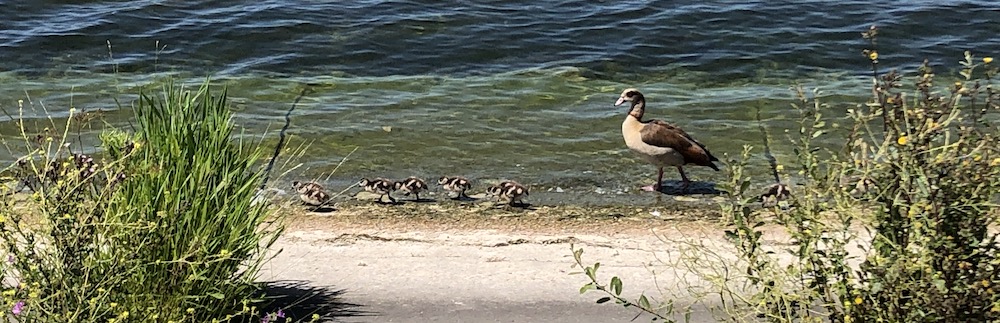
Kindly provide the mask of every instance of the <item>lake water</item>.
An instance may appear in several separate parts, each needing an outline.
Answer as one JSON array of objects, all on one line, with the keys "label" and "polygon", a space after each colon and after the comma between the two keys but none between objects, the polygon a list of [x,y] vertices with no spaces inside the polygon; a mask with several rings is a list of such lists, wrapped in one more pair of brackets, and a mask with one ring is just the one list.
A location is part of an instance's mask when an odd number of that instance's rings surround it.
[{"label": "lake water", "polygon": [[[43,108],[59,119],[70,109],[104,110],[107,122],[126,127],[130,112],[117,110],[116,97],[127,107],[138,86],[170,76],[194,85],[208,77],[228,86],[239,125],[273,145],[287,108],[304,87],[313,89],[292,115],[291,144],[312,143],[292,177],[327,177],[341,159],[357,147],[357,151],[328,181],[346,184],[362,176],[421,176],[433,179],[442,174],[460,174],[480,179],[514,178],[540,189],[560,188],[568,192],[632,192],[655,179],[655,169],[628,154],[619,131],[626,108],[612,106],[622,88],[637,87],[647,95],[650,117],[665,119],[681,126],[720,156],[738,154],[745,143],[760,146],[762,138],[755,116],[759,109],[780,163],[793,161],[782,130],[796,126],[790,104],[795,84],[823,89],[834,116],[866,99],[869,65],[860,52],[868,45],[859,34],[873,24],[880,26],[879,53],[883,67],[913,67],[926,57],[939,67],[940,76],[948,81],[965,49],[981,56],[1000,56],[1000,5],[992,1],[521,1],[271,1],[0,1],[0,108],[16,112],[18,99],[30,100],[27,117],[41,117]],[[688,173],[695,180],[720,181],[724,174],[693,166]],[[9,139],[16,133],[13,121],[0,123],[0,133]],[[760,157],[753,166],[763,175],[766,162]],[[825,145],[838,145],[838,138],[826,138]],[[676,171],[668,169],[665,178],[676,179]]]}]

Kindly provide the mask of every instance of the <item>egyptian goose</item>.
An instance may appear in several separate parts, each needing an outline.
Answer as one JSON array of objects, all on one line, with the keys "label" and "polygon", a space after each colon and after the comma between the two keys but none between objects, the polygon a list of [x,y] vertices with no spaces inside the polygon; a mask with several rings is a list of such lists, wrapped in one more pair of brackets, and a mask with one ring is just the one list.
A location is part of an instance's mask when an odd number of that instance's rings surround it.
[{"label": "egyptian goose", "polygon": [[323,187],[319,184],[314,182],[305,182],[293,181],[292,186],[299,195],[301,201],[306,204],[314,206],[320,206],[326,203],[331,197],[325,192]]},{"label": "egyptian goose", "polygon": [[658,175],[656,185],[646,186],[641,189],[648,191],[660,191],[664,167],[673,166],[677,168],[683,180],[682,190],[686,189],[691,182],[684,173],[683,166],[689,164],[709,167],[717,171],[720,169],[712,162],[719,160],[710,153],[706,147],[681,129],[662,120],[653,120],[641,121],[645,111],[645,98],[638,90],[631,88],[624,90],[614,106],[618,106],[627,101],[631,102],[629,112],[622,124],[622,132],[626,145],[646,161],[658,167]]},{"label": "egyptian goose", "polygon": [[422,179],[415,177],[410,177],[402,181],[395,182],[393,186],[395,190],[400,190],[405,192],[404,196],[414,195],[416,201],[420,201],[419,194],[420,192],[428,189],[427,185]]},{"label": "egyptian goose", "polygon": [[469,198],[468,197],[465,192],[471,188],[471,182],[467,179],[463,177],[452,177],[444,176],[438,179],[438,184],[442,186],[445,190],[458,193],[455,199]]},{"label": "egyptian goose", "polygon": [[512,181],[505,181],[488,188],[486,193],[491,196],[496,197],[498,202],[502,200],[507,200],[508,205],[512,206],[516,204],[524,204],[523,199],[529,195],[528,189],[519,183]]},{"label": "egyptian goose", "polygon": [[358,183],[365,191],[380,195],[377,201],[384,204],[383,198],[388,197],[391,203],[395,204],[396,200],[390,195],[395,189],[395,183],[390,180],[382,178],[378,178],[371,180],[363,177]]}]

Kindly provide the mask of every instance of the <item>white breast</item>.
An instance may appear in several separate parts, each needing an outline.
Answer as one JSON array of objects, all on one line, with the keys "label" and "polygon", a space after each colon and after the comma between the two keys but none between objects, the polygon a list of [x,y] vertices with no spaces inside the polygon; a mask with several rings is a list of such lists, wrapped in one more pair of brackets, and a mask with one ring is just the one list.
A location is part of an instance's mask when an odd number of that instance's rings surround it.
[{"label": "white breast", "polygon": [[654,165],[663,167],[668,166],[679,166],[684,164],[684,160],[682,155],[674,149],[666,147],[659,147],[647,144],[642,141],[640,131],[645,124],[638,121],[634,116],[628,115],[622,125],[622,132],[626,145],[634,152],[647,162]]}]

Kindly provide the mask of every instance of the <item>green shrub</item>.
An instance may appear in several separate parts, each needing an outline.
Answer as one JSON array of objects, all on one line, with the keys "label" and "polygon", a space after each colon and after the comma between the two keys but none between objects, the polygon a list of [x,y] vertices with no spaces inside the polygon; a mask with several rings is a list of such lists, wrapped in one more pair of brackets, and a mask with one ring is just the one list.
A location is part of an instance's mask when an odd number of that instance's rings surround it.
[{"label": "green shrub", "polygon": [[254,201],[263,176],[258,164],[260,150],[232,140],[233,126],[224,91],[214,97],[207,82],[193,93],[168,84],[159,97],[142,93],[133,109],[137,126],[135,135],[108,128],[101,136],[103,158],[71,153],[65,134],[35,142],[22,121],[21,130],[30,152],[9,170],[13,177],[23,181],[34,193],[26,200],[10,194],[3,198],[0,213],[0,246],[10,258],[0,265],[7,279],[0,301],[8,310],[18,306],[18,322],[124,322],[128,321],[197,322],[240,320],[259,315],[257,308],[262,297],[258,283],[254,282],[267,250],[281,232],[281,226],[269,224],[267,203]]},{"label": "green shrub", "polygon": [[[801,115],[800,127],[792,138],[800,184],[789,199],[778,206],[758,208],[759,196],[750,193],[752,178],[745,166],[753,148],[747,146],[741,157],[728,160],[729,182],[725,185],[732,201],[723,206],[730,227],[725,233],[740,258],[726,265],[740,268],[741,274],[729,276],[717,286],[728,321],[759,320],[777,322],[981,322],[1000,320],[1000,259],[996,232],[988,229],[998,221],[996,198],[1000,195],[1000,130],[995,123],[999,97],[992,84],[998,70],[991,58],[975,59],[968,51],[961,61],[959,76],[942,87],[933,84],[937,77],[927,61],[909,76],[896,71],[879,72],[879,55],[875,47],[876,28],[863,33],[872,46],[862,54],[871,62],[873,79],[872,100],[847,111],[851,129],[843,147],[829,150],[812,146],[812,140],[830,135],[828,106],[820,102],[820,92],[809,94],[799,88],[795,107]],[[780,225],[791,239],[789,246],[764,244],[762,226]],[[656,318],[669,319],[670,312],[658,312]],[[777,165],[771,172],[781,173]]]}]

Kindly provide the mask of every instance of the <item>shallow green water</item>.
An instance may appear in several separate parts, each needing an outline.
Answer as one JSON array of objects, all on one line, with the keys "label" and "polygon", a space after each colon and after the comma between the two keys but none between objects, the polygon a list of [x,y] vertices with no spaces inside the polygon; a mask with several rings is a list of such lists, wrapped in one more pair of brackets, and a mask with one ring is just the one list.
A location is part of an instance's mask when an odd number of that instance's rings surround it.
[{"label": "shallow green water", "polygon": [[[699,85],[694,76],[678,72],[649,82],[626,84],[589,78],[585,69],[564,67],[551,69],[536,69],[484,76],[452,77],[333,77],[273,78],[262,76],[216,79],[215,83],[228,88],[238,126],[245,127],[244,139],[257,140],[263,135],[265,145],[274,145],[287,108],[303,88],[311,91],[293,111],[288,147],[308,146],[305,154],[293,161],[302,164],[291,173],[296,178],[316,178],[343,186],[362,176],[408,177],[418,176],[430,179],[451,173],[481,179],[513,178],[533,185],[536,189],[559,188],[574,191],[621,192],[654,181],[655,169],[635,158],[625,147],[619,131],[625,108],[612,106],[622,88],[634,85],[645,92],[649,101],[649,117],[666,119],[683,127],[720,157],[738,154],[746,143],[760,147],[764,140],[755,117],[758,109],[770,136],[773,152],[781,163],[792,162],[784,129],[796,129],[796,118],[789,106],[793,99],[792,82],[783,78],[761,78],[757,82]],[[156,85],[166,77],[120,75],[82,83],[77,79],[26,79],[7,76],[6,80],[18,83],[24,92],[5,92],[0,96],[25,98],[29,128],[38,131],[49,126],[43,107],[62,124],[70,106],[83,111],[106,110],[102,119],[83,126],[85,139],[95,134],[86,130],[106,122],[119,127],[128,127],[129,111],[118,110],[115,98],[128,108],[142,85],[153,84],[146,91],[159,91]],[[846,96],[864,87],[864,78],[825,74],[814,79],[799,80],[805,85],[830,89],[831,116],[841,116],[852,100],[859,102],[864,98]],[[719,181],[724,175],[702,167],[690,167],[689,174],[698,181]],[[766,175],[766,160],[755,157],[753,170]],[[13,142],[15,125],[7,121],[2,135]],[[175,75],[194,89],[200,79]],[[354,150],[353,155],[332,175],[334,168]],[[667,169],[665,179],[677,178],[676,170]],[[823,142],[831,147],[840,142],[832,136]],[[16,105],[2,103],[4,110],[15,111]],[[70,127],[75,133],[81,123]]]},{"label": "shallow green water", "polygon": [[[797,118],[791,108],[794,84],[824,90],[832,124],[868,95],[868,60],[859,53],[869,45],[858,34],[874,24],[881,27],[879,46],[882,68],[908,68],[927,58],[939,69],[939,79],[946,83],[955,78],[955,62],[967,48],[980,57],[1000,53],[995,37],[1000,31],[1000,8],[992,1],[916,1],[894,2],[846,1],[634,1],[602,2],[571,0],[545,2],[490,1],[456,4],[437,1],[287,1],[137,1],[23,1],[0,5],[0,108],[16,115],[19,100],[25,100],[28,131],[62,127],[71,106],[83,111],[104,111],[102,118],[70,129],[86,134],[74,142],[85,151],[97,150],[93,131],[105,123],[126,128],[138,87],[173,78],[193,87],[207,77],[229,88],[238,126],[245,127],[245,139],[274,144],[286,110],[303,88],[311,91],[293,113],[289,147],[309,144],[308,152],[290,165],[302,164],[280,180],[315,178],[342,188],[362,176],[435,178],[446,173],[484,179],[513,178],[543,190],[560,188],[567,192],[630,192],[654,180],[655,170],[634,158],[625,148],[619,129],[625,110],[611,106],[623,88],[641,88],[649,101],[648,117],[665,119],[681,126],[720,156],[738,154],[745,144],[761,146],[764,140],[755,117],[759,110],[779,163],[790,164],[792,157],[784,129],[795,129]],[[17,124],[0,119],[0,136],[16,147]],[[724,175],[693,166],[689,173],[694,180],[716,182]],[[750,167],[768,182],[766,160],[757,154]],[[830,134],[818,143],[828,148],[842,144],[843,138]],[[0,161],[13,161],[19,150],[0,149]],[[333,175],[334,168],[353,150],[357,152]],[[677,179],[675,170],[667,170],[666,179]],[[44,117],[46,111],[54,118],[54,126]]]}]

